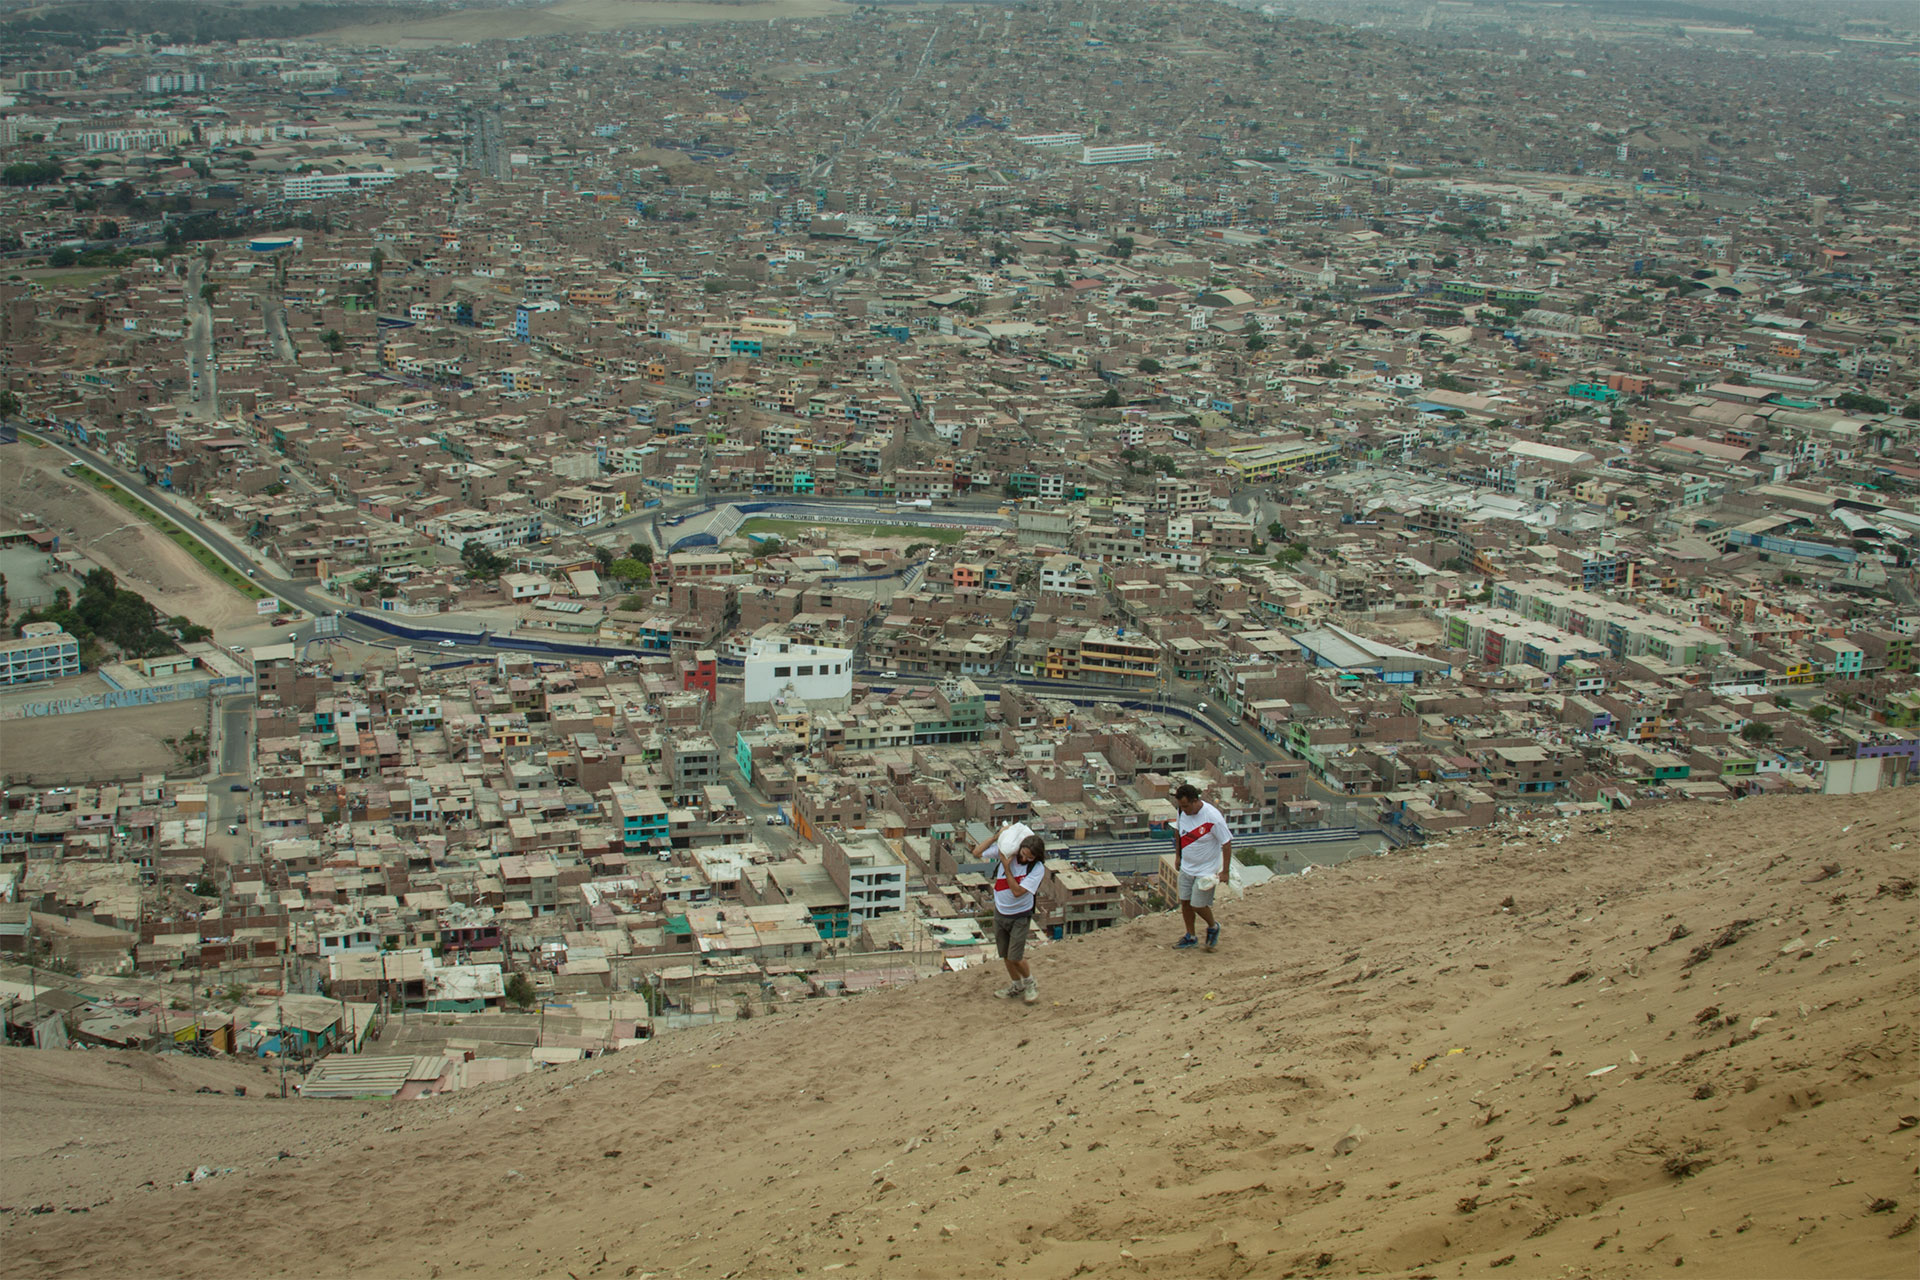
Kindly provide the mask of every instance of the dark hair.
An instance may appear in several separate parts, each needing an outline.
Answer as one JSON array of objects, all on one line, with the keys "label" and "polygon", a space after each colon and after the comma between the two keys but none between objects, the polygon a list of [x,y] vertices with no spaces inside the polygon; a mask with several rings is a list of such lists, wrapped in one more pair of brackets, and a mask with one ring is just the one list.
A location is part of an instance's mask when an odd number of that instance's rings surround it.
[{"label": "dark hair", "polygon": [[1044,863],[1046,851],[1046,844],[1043,838],[1037,834],[1032,834],[1024,838],[1015,856],[1032,855],[1023,859],[1030,865]]},{"label": "dark hair", "polygon": [[1200,795],[1198,789],[1191,784],[1182,784],[1173,793],[1176,798],[1183,799],[1198,799]]}]

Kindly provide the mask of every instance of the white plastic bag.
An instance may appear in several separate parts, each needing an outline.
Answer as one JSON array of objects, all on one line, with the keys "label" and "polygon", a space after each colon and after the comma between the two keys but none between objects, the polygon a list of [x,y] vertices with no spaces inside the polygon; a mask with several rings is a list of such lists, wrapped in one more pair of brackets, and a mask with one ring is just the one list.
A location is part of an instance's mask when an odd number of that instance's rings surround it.
[{"label": "white plastic bag", "polygon": [[1010,856],[1017,854],[1023,842],[1034,833],[1030,827],[1023,823],[1016,822],[1003,829],[998,838],[998,847],[1003,854]]}]

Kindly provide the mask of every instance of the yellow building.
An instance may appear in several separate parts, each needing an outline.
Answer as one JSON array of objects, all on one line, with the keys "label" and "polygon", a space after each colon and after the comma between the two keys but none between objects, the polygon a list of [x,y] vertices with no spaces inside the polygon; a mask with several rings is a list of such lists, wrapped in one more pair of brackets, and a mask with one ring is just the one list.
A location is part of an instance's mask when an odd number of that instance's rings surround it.
[{"label": "yellow building", "polygon": [[1341,452],[1336,444],[1309,441],[1296,444],[1278,445],[1259,444],[1207,451],[1211,456],[1236,468],[1242,484],[1269,482],[1281,475],[1326,466],[1338,460]]},{"label": "yellow building", "polygon": [[1161,653],[1157,642],[1143,635],[1135,636],[1104,628],[1091,628],[1082,639],[1079,648],[1079,673],[1084,678],[1098,680],[1151,681],[1157,679],[1160,671]]}]

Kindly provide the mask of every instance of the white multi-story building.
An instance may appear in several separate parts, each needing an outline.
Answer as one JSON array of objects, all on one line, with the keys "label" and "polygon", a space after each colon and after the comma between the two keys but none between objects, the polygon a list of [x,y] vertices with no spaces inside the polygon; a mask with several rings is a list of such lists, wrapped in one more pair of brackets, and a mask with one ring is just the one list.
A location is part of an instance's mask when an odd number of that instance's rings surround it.
[{"label": "white multi-story building", "polygon": [[884,914],[906,910],[907,868],[903,859],[887,840],[877,832],[858,831],[828,841],[823,852],[823,865],[829,876],[847,896],[850,922],[857,926]]},{"label": "white multi-story building", "polygon": [[0,642],[0,684],[9,685],[53,679],[79,674],[81,669],[77,639],[66,632],[55,622],[26,623],[21,638]]},{"label": "white multi-story building", "polygon": [[465,508],[420,521],[421,534],[443,545],[459,550],[472,540],[489,550],[536,541],[541,535],[542,523],[539,512],[484,512]]},{"label": "white multi-story building", "polygon": [[192,132],[184,126],[174,125],[93,130],[80,133],[78,139],[81,150],[87,152],[112,152],[158,150],[168,148],[190,140]]},{"label": "white multi-story building", "polygon": [[851,695],[853,678],[852,649],[798,643],[779,636],[755,638],[748,647],[743,673],[743,701],[747,705],[765,704],[788,694],[805,701],[834,701]]},{"label": "white multi-story building", "polygon": [[1083,146],[1080,164],[1087,165],[1123,164],[1154,160],[1159,155],[1157,145],[1153,143],[1135,143],[1104,146]]},{"label": "white multi-story building", "polygon": [[199,126],[201,140],[209,145],[224,144],[248,144],[268,142],[278,139],[282,132],[281,126],[274,124],[255,124],[231,123],[227,124],[203,124]]},{"label": "white multi-story building", "polygon": [[1041,148],[1066,148],[1083,144],[1084,134],[1077,132],[1060,132],[1056,133],[1015,136],[1015,141],[1023,145]]},{"label": "white multi-story building", "polygon": [[1043,593],[1094,595],[1098,590],[1098,582],[1094,573],[1081,558],[1065,555],[1054,555],[1042,561],[1039,574],[1039,590]]},{"label": "white multi-story building", "polygon": [[145,78],[146,92],[153,94],[182,93],[195,93],[204,91],[208,86],[204,74],[185,72],[170,72],[149,75]]},{"label": "white multi-story building", "polygon": [[281,70],[276,74],[281,83],[291,85],[322,86],[336,83],[340,77],[339,69],[331,63],[312,63],[296,68]]},{"label": "white multi-story building", "polygon": [[386,171],[365,171],[348,173],[308,173],[291,176],[283,179],[283,193],[287,199],[316,199],[374,189],[388,185],[397,179],[398,174]]}]

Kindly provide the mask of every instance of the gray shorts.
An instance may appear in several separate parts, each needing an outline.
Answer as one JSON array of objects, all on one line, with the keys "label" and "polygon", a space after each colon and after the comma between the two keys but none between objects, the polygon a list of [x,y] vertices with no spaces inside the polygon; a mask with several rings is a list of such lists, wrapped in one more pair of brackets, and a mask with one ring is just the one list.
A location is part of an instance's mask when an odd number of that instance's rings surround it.
[{"label": "gray shorts", "polygon": [[1013,915],[995,914],[995,941],[998,957],[1018,963],[1023,960],[1025,947],[1032,921],[1032,911]]},{"label": "gray shorts", "polygon": [[1212,907],[1216,890],[1199,890],[1196,886],[1200,877],[1189,875],[1183,871],[1178,874],[1178,893],[1180,902],[1197,908]]}]

